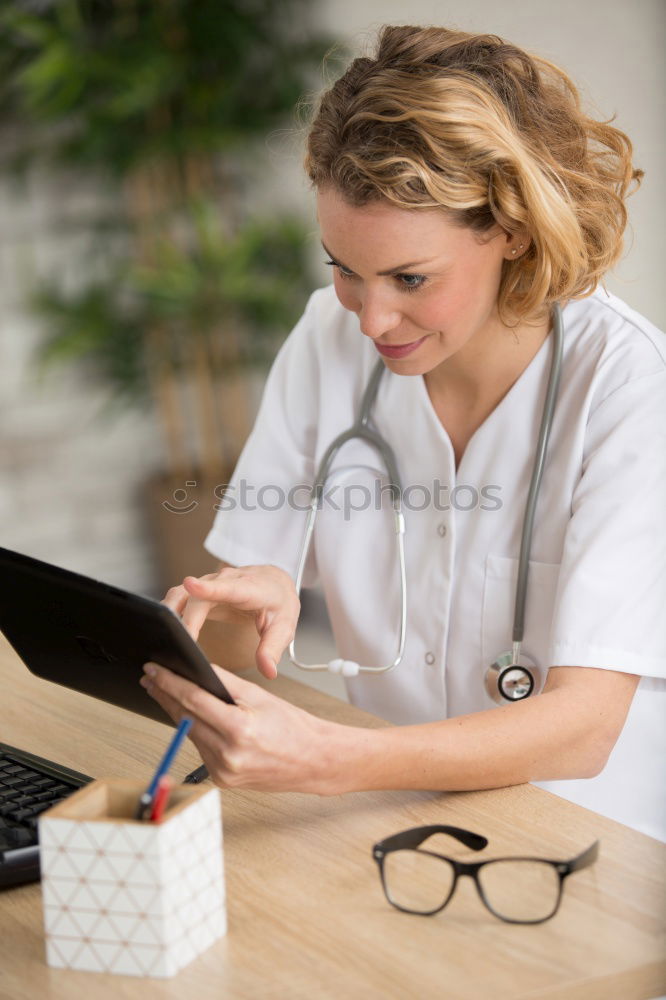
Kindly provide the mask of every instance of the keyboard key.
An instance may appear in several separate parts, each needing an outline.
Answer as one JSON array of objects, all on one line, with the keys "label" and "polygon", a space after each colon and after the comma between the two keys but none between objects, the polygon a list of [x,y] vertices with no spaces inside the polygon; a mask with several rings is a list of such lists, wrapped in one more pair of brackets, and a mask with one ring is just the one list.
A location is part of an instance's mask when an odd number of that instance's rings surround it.
[{"label": "keyboard key", "polygon": [[14,799],[9,803],[14,810],[28,807],[33,801],[32,797],[25,796],[21,793],[18,797]]},{"label": "keyboard key", "polygon": [[[3,831],[1,835],[7,842],[9,849],[14,848],[27,846],[35,842],[35,837],[33,832],[20,827],[17,827]],[[4,849],[8,849],[6,846]]]},{"label": "keyboard key", "polygon": [[7,789],[0,787],[0,805],[15,799],[21,795],[20,789],[8,788]]},{"label": "keyboard key", "polygon": [[2,806],[3,815],[16,822],[20,822],[21,818],[19,814],[23,813],[30,814],[30,810],[34,805],[33,799],[25,798],[24,799],[15,801],[7,806]]},{"label": "keyboard key", "polygon": [[28,824],[41,813],[51,808],[54,803],[50,802],[36,804],[32,809],[32,815],[27,819]]},{"label": "keyboard key", "polygon": [[3,787],[14,787],[22,784],[24,780],[21,775],[13,775],[6,779],[2,783]]},{"label": "keyboard key", "polygon": [[39,786],[35,786],[34,782],[30,782],[30,783],[21,787],[21,791],[26,795],[33,797],[39,790]]},{"label": "keyboard key", "polygon": [[31,768],[26,767],[23,772],[23,775],[26,779],[31,778],[37,778],[41,776],[40,772],[35,770]]},{"label": "keyboard key", "polygon": [[9,814],[10,818],[15,820],[17,823],[22,821],[28,818],[32,815],[32,810],[30,806],[26,808],[16,810]]},{"label": "keyboard key", "polygon": [[71,786],[64,784],[58,784],[53,788],[53,792],[65,797],[71,794],[76,789]]},{"label": "keyboard key", "polygon": [[33,796],[33,800],[37,803],[40,802],[44,802],[52,800],[57,793],[54,793],[51,789],[46,791],[41,791]]},{"label": "keyboard key", "polygon": [[35,786],[42,788],[48,787],[57,784],[56,780],[50,777],[46,776],[41,776],[35,780],[31,783]]}]

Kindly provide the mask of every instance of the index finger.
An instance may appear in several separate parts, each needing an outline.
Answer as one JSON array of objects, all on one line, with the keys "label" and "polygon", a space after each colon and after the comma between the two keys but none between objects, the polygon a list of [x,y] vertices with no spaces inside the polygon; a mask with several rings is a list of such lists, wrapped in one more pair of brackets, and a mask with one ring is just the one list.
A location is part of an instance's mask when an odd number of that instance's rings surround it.
[{"label": "index finger", "polygon": [[169,589],[162,600],[161,603],[168,607],[177,614],[180,615],[190,596],[182,584]]},{"label": "index finger", "polygon": [[198,639],[199,634],[214,605],[207,601],[194,597],[190,596],[183,610],[181,616],[182,623],[188,630],[194,639]]},{"label": "index finger", "polygon": [[239,571],[232,567],[225,567],[223,579],[219,574],[199,578],[190,576],[185,578],[183,587],[188,599],[181,607],[182,622],[196,640],[204,623],[208,617],[228,621],[230,610],[234,621],[240,613],[243,622],[248,612],[259,610],[260,604]]}]

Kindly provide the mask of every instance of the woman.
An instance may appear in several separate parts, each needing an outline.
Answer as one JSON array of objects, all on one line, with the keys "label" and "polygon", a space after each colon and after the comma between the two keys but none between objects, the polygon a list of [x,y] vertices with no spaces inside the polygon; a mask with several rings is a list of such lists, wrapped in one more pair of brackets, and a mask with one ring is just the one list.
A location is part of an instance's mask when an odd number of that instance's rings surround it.
[{"label": "woman", "polygon": [[[228,706],[161,667],[149,665],[142,683],[174,719],[193,714],[192,738],[215,781],[222,786],[332,793],[385,788],[482,789],[532,781],[656,836],[665,836],[663,729],[666,665],[663,499],[666,480],[666,369],[663,333],[597,285],[621,254],[628,188],[643,175],[631,166],[631,143],[623,133],[582,113],[575,87],[560,69],[497,38],[433,28],[385,27],[374,59],[357,59],[322,99],[309,131],[306,168],[316,192],[321,239],[333,272],[333,287],[316,292],[274,364],[257,421],[206,546],[223,561],[219,572],[174,588],[165,597],[196,638],[206,617],[240,624],[253,639],[258,669],[270,679],[296,628],[299,605],[294,583],[310,484],[326,447],[357,418],[362,395],[379,358],[385,367],[370,422],[393,447],[405,491],[408,627],[403,660],[390,673],[361,673],[346,680],[351,701],[396,724],[380,731],[334,725],[313,717],[221,668],[219,673],[238,705]],[[391,507],[381,461],[367,443],[356,440],[342,448],[331,468],[304,583],[322,582],[340,656],[363,665],[387,665],[395,658],[401,604]],[[556,302],[562,307],[564,338],[561,377],[537,507],[529,566],[524,649],[541,668],[543,687],[527,698],[497,706],[486,689],[487,667],[510,643],[520,537],[550,371]],[[242,666],[240,652],[225,665]]]}]

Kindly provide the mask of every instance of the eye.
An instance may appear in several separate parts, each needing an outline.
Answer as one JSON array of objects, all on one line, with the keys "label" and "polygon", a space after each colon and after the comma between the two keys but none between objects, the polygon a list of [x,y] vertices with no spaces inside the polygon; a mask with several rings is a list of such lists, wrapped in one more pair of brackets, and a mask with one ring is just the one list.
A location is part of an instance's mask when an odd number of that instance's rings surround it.
[{"label": "eye", "polygon": [[[409,292],[416,291],[425,285],[428,279],[425,275],[419,274],[395,274],[393,277],[398,284],[401,290]],[[339,275],[345,279],[353,279],[355,274],[333,259],[328,259],[324,262],[329,266],[337,268]]]},{"label": "eye", "polygon": [[354,276],[352,271],[350,271],[337,262],[331,259],[328,259],[324,262],[328,265],[337,268],[339,273],[341,277],[346,278],[350,278]]},{"label": "eye", "polygon": [[395,276],[397,281],[399,282],[403,289],[410,292],[415,291],[422,287],[426,283],[427,279],[426,275],[416,274],[399,274]]}]

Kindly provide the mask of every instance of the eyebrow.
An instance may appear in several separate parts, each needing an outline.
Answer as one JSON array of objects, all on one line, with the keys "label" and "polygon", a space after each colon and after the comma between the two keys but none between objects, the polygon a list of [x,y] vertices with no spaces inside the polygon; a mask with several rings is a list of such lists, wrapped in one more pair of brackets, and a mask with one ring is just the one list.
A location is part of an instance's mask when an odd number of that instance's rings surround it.
[{"label": "eyebrow", "polygon": [[[413,262],[405,263],[387,270],[377,272],[377,276],[393,276],[402,273],[406,270],[426,264],[438,259],[434,257],[429,259]],[[347,270],[352,270],[342,263],[325,245],[321,240],[322,247],[332,260],[339,265],[343,266]]]}]

